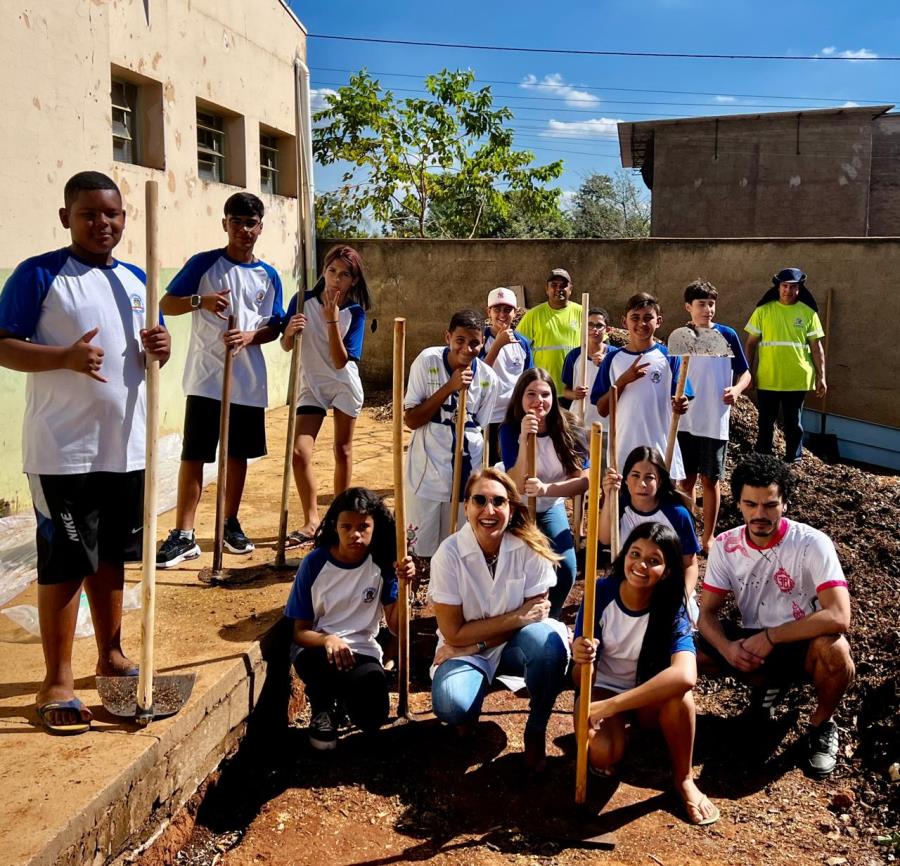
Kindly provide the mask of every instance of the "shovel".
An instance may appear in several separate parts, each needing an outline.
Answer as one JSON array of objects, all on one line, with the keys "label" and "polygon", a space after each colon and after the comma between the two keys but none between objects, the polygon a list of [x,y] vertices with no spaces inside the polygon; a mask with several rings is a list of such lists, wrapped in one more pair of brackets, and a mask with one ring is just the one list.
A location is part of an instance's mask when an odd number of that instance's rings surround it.
[{"label": "shovel", "polygon": [[719,331],[714,328],[698,328],[692,324],[673,330],[667,342],[667,347],[670,355],[734,358],[733,351],[726,340]]},{"label": "shovel", "polygon": [[[807,432],[807,445],[809,449],[827,463],[835,463],[840,459],[838,440],[837,435],[826,432],[827,412],[827,394],[822,397],[819,410],[820,416],[820,427],[818,432]],[[823,347],[826,367],[829,357],[829,343],[833,302],[833,289],[829,288],[826,297]]]},{"label": "shovel", "polygon": [[[195,674],[153,675],[157,514],[156,479],[157,471],[157,445],[159,410],[159,361],[146,357],[146,454],[142,564],[142,593],[141,656],[138,676],[97,676],[96,685],[103,707],[113,715],[134,718],[138,724],[144,726],[154,719],[176,714],[189,699],[195,680]],[[146,204],[147,266],[146,297],[146,329],[155,326],[159,320],[158,287],[159,269],[157,249],[157,221],[158,185],[156,181],[147,181],[145,186]]]},{"label": "shovel", "polygon": [[[403,410],[406,322],[405,318],[394,318],[393,348],[392,416],[393,450],[394,511],[396,536],[397,560],[401,562],[407,556],[407,546],[404,475],[403,430]],[[409,717],[409,703],[410,667],[409,662],[410,624],[409,583],[402,579],[399,583],[397,602],[399,606],[398,631],[398,718]]]},{"label": "shovel", "polygon": [[[220,414],[215,522],[213,560],[211,568],[202,568],[198,574],[198,579],[204,583],[225,584],[230,582],[223,569],[224,530],[225,516],[225,498],[227,479],[227,466],[230,419],[230,402],[233,356],[231,349],[226,345],[224,363],[222,394]],[[233,314],[228,317],[226,329],[230,331],[235,327],[235,318]]]},{"label": "shovel", "polygon": [[462,481],[462,465],[466,418],[466,407],[468,387],[465,387],[458,392],[457,412],[455,428],[456,438],[452,478],[451,506],[449,520],[449,533],[454,534],[457,530],[460,499],[460,488]]}]

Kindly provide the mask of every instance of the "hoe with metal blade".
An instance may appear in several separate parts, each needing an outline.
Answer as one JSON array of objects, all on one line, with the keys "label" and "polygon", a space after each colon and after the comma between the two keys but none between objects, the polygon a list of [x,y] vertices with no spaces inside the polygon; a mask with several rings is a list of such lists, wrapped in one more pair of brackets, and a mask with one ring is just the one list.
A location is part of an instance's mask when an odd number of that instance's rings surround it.
[{"label": "hoe with metal blade", "polygon": [[[152,719],[176,714],[189,699],[195,680],[195,674],[153,675],[157,514],[156,490],[157,448],[159,409],[159,361],[148,357],[146,367],[146,454],[142,564],[142,594],[141,654],[139,676],[97,676],[96,685],[103,707],[113,715],[133,718],[139,725],[147,725]],[[156,181],[146,181],[147,255],[146,326],[149,330],[159,322],[158,286],[159,270],[157,250],[157,216],[158,186]]]}]

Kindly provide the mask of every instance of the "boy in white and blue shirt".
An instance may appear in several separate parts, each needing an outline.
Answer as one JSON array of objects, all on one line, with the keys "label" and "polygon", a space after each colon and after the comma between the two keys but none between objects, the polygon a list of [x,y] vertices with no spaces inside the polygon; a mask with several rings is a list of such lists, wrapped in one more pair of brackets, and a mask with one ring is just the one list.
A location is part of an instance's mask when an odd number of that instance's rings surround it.
[{"label": "boy in white and blue shirt", "polygon": [[529,341],[521,334],[516,331],[512,323],[517,307],[517,301],[514,291],[505,287],[497,287],[488,294],[487,311],[490,323],[484,330],[484,343],[479,357],[495,372],[499,388],[493,412],[488,425],[489,465],[495,465],[501,458],[499,443],[499,429],[504,421],[509,402],[519,378],[524,371],[534,366],[532,347]]},{"label": "boy in white and blue shirt", "polygon": [[[254,247],[263,227],[264,204],[257,196],[238,192],[226,200],[222,225],[229,238],[226,247],[194,255],[171,281],[159,307],[167,315],[192,314],[191,339],[182,384],[187,396],[175,526],[157,553],[157,567],[168,568],[201,555],[194,536],[194,521],[202,490],[203,464],[216,461],[225,353],[231,350],[233,358],[225,511],[224,547],[234,554],[248,554],[255,548],[242,530],[237,517],[249,459],[266,455],[265,412],[268,403],[266,365],[260,346],[278,337],[283,316],[281,282],[276,269],[254,256]],[[235,317],[234,329],[228,330],[226,323],[229,314]]]},{"label": "boy in white and blue shirt", "polygon": [[0,365],[27,373],[23,455],[37,521],[38,599],[46,673],[36,697],[38,716],[49,733],[76,734],[90,730],[91,713],[74,694],[72,646],[83,584],[93,609],[98,654],[97,675],[137,676],[137,667],[123,653],[120,641],[124,562],[141,560],[146,423],[145,366],[147,357],[168,361],[171,340],[161,322],[146,330],[145,275],[139,267],[116,260],[111,253],[122,238],[126,217],[119,188],[107,175],[90,171],[77,173],[66,184],[59,218],[72,237],[70,246],[23,261],[8,279],[0,297]]},{"label": "boy in white and blue shirt", "polygon": [[731,407],[750,384],[751,376],[740,339],[732,328],[714,322],[718,290],[706,280],[696,280],[686,287],[684,294],[685,308],[690,314],[693,327],[698,329],[711,328],[719,332],[731,350],[732,357],[712,357],[699,355],[691,357],[690,378],[695,397],[690,410],[680,421],[678,439],[686,476],[680,483],[681,490],[694,500],[696,480],[699,475],[703,491],[703,528],[700,542],[703,550],[708,551],[710,540],[714,536],[721,499],[720,480],[723,474],[727,451]]}]

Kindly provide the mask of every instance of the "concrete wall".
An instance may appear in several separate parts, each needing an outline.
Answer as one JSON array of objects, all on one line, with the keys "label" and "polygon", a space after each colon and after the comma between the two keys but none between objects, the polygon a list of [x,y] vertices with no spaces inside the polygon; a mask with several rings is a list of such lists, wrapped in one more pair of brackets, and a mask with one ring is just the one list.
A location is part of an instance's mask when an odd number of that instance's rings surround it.
[{"label": "concrete wall", "polygon": [[[617,322],[628,297],[636,291],[652,291],[660,298],[664,319],[661,336],[686,322],[682,301],[683,287],[700,275],[709,279],[720,289],[718,320],[741,331],[761,294],[771,285],[771,275],[784,266],[801,266],[809,275],[809,285],[823,307],[827,288],[835,290],[828,367],[828,412],[900,428],[900,354],[896,350],[896,324],[900,319],[896,275],[900,270],[900,239],[853,238],[849,239],[786,239],[694,240],[656,239],[615,241],[501,240],[453,241],[389,240],[379,239],[350,241],[362,254],[375,303],[368,322],[378,321],[375,332],[367,331],[361,370],[368,389],[390,387],[392,364],[392,322],[395,315],[408,318],[407,365],[423,347],[441,343],[452,311],[467,306],[484,307],[488,291],[497,285],[523,285],[529,306],[544,301],[543,282],[552,267],[565,266],[573,277],[575,297],[589,290],[592,302],[607,307]],[[320,255],[334,242],[320,241]],[[819,402],[810,397],[809,405],[815,409]]]},{"label": "concrete wall", "polygon": [[[77,171],[94,168],[112,176],[122,188],[127,214],[126,231],[115,256],[143,265],[145,261],[144,180],[156,179],[160,186],[159,242],[163,286],[192,253],[225,245],[221,221],[223,201],[240,188],[259,194],[266,205],[266,219],[256,252],[280,271],[288,299],[294,292],[297,219],[293,57],[306,58],[305,31],[280,0],[82,0],[65,4],[52,0],[33,0],[27,3],[4,3],[0,35],[0,62],[7,85],[0,91],[0,111],[7,122],[0,140],[0,182],[15,205],[14,216],[0,235],[0,286],[20,259],[69,244],[57,214],[66,180]],[[21,421],[24,408],[24,375],[0,369],[0,448],[0,498],[20,508],[29,506],[27,487],[21,471]],[[113,160],[111,82],[113,75],[138,87],[138,126],[144,128],[143,166]],[[225,115],[229,136],[226,143],[227,183],[206,182],[198,177],[196,115],[198,102]],[[173,337],[173,359],[162,373],[162,434],[182,429],[183,403],[180,384],[188,338],[189,316],[169,319]],[[260,193],[259,141],[260,130],[277,137],[285,196]],[[264,347],[268,359],[271,406],[283,401],[288,379],[288,356],[274,344]]]},{"label": "concrete wall", "polygon": [[844,116],[727,120],[661,125],[655,130],[651,234],[655,237],[806,237],[867,236],[867,224],[872,145],[872,119],[865,114],[854,113]]},{"label": "concrete wall", "polygon": [[900,236],[900,174],[897,169],[900,159],[900,115],[890,115],[877,118],[873,130],[871,182],[868,224],[868,234],[872,236]]}]

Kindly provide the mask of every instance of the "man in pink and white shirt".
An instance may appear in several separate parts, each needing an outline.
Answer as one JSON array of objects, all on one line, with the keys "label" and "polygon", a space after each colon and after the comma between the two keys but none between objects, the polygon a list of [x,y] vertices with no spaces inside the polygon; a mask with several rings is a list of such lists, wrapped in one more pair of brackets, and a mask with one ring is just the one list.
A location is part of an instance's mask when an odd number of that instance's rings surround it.
[{"label": "man in pink and white shirt", "polygon": [[[705,672],[736,676],[757,686],[784,686],[805,678],[812,680],[819,701],[809,720],[808,745],[809,772],[819,777],[829,775],[835,767],[838,748],[838,731],[832,717],[855,672],[846,633],[851,621],[850,600],[846,581],[832,541],[821,531],[784,517],[794,480],[789,467],[773,456],[754,454],[732,471],[731,491],[744,519],[744,525],[719,534],[711,547],[700,605],[698,661]],[[734,595],[743,626],[737,627],[719,617],[729,593]]]}]

